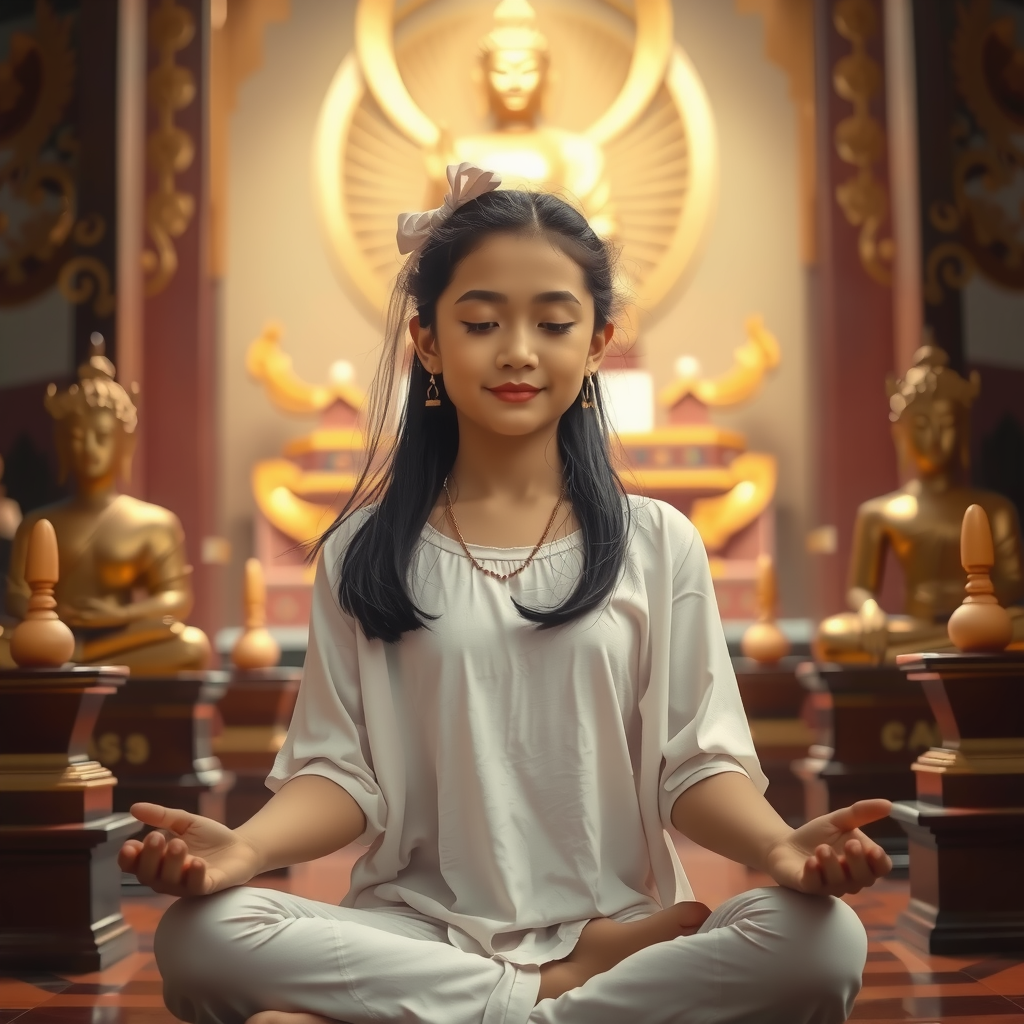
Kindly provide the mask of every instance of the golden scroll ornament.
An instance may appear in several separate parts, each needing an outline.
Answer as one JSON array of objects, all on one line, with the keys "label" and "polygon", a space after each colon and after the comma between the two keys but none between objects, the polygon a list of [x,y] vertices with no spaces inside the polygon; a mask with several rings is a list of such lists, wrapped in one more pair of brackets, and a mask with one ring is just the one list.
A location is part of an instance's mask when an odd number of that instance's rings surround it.
[{"label": "golden scroll ornament", "polygon": [[717,150],[712,114],[702,84],[684,52],[673,42],[670,0],[637,0],[631,7],[614,0],[539,0],[536,10],[525,0],[467,5],[456,0],[359,0],[356,13],[356,48],[342,60],[322,104],[314,142],[314,177],[321,221],[338,278],[366,313],[377,321],[401,264],[394,241],[396,213],[439,205],[446,162],[466,159],[501,172],[507,186],[554,190],[581,208],[598,232],[621,246],[625,286],[639,308],[652,315],[684,286],[711,221],[717,188]]},{"label": "golden scroll ornament", "polygon": [[936,243],[925,260],[925,299],[934,306],[942,303],[946,288],[962,289],[978,270],[995,283],[1009,289],[1024,290],[1024,218],[1018,197],[1024,180],[1024,76],[1024,50],[1016,42],[1016,24],[1011,17],[993,17],[991,0],[972,0],[958,6],[958,21],[952,47],[952,68],[965,109],[954,126],[953,201],[933,203],[928,218],[934,229],[950,237]]},{"label": "golden scroll ornament", "polygon": [[76,171],[77,141],[68,118],[68,106],[74,94],[76,71],[70,17],[57,16],[48,0],[36,0],[34,33],[14,31],[10,38],[8,57],[0,62],[0,195],[5,197],[0,204],[0,306],[16,306],[36,298],[55,283],[66,300],[77,305],[92,299],[95,313],[103,318],[112,314],[114,307],[110,271],[96,255],[74,254],[75,247],[92,247],[102,239],[106,231],[104,219],[95,214],[78,219]]},{"label": "golden scroll ornament", "polygon": [[857,169],[855,174],[836,187],[836,198],[849,223],[859,229],[858,250],[861,263],[867,273],[878,283],[889,286],[892,282],[893,241],[888,237],[881,237],[889,214],[888,191],[884,182],[876,176],[875,166],[885,158],[886,148],[884,126],[871,114],[871,103],[882,91],[882,69],[867,51],[867,43],[879,31],[877,10],[872,0],[838,0],[833,11],[833,20],[838,33],[851,43],[851,52],[838,61],[833,71],[833,82],[837,93],[853,105],[855,111],[836,126],[834,140],[839,157]]},{"label": "golden scroll ornament", "polygon": [[175,55],[192,41],[195,34],[195,21],[190,11],[173,0],[162,0],[150,15],[149,32],[150,43],[160,57],[148,78],[147,97],[156,114],[158,124],[147,139],[147,156],[157,183],[146,202],[145,223],[153,248],[143,251],[146,296],[151,297],[163,291],[174,277],[178,264],[174,241],[187,230],[195,211],[194,197],[177,189],[176,176],[190,167],[194,159],[195,147],[190,135],[174,123],[175,112],[190,106],[196,95],[195,77],[190,70],[177,64]]}]

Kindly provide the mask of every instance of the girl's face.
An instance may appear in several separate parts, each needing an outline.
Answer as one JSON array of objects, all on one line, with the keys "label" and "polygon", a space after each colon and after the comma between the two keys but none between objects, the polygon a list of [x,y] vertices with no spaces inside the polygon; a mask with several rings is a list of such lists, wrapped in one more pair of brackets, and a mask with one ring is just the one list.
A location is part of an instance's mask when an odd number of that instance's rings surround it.
[{"label": "girl's face", "polygon": [[448,286],[437,301],[434,328],[421,328],[416,316],[409,325],[418,355],[427,372],[442,376],[447,395],[462,417],[489,431],[508,436],[526,435],[552,427],[579,396],[585,373],[598,369],[614,329],[611,323],[595,331],[593,299],[586,286],[582,268],[540,235],[497,234],[489,237],[459,264]]}]

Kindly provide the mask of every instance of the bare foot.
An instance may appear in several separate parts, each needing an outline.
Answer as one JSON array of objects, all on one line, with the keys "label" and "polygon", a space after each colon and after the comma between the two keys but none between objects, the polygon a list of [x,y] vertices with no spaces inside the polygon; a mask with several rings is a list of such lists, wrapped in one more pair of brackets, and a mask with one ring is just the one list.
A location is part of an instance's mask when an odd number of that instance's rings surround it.
[{"label": "bare foot", "polygon": [[[656,943],[695,933],[712,911],[699,902],[683,902],[656,913],[640,921],[621,923],[608,919],[594,919],[586,925],[574,950],[564,959],[541,967],[541,983],[537,1002],[547,998],[556,998],[563,993],[581,985],[594,976],[610,969],[632,954]],[[259,1022],[259,1024],[284,1024],[284,1022]]]},{"label": "bare foot", "polygon": [[261,1011],[248,1018],[245,1024],[338,1024],[338,1022],[330,1018],[306,1012],[265,1011]]}]

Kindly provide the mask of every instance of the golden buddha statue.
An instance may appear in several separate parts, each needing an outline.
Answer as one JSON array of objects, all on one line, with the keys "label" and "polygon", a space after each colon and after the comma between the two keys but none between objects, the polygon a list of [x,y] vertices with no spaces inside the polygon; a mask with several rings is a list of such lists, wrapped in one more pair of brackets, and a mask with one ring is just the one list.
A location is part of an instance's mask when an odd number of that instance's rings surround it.
[{"label": "golden buddha statue", "polygon": [[[960,561],[961,522],[969,505],[979,504],[987,514],[992,526],[995,560],[992,575],[996,596],[1013,617],[1014,641],[1024,640],[1024,607],[1010,607],[1024,597],[1020,533],[1016,508],[1006,497],[994,492],[976,489],[964,483],[969,457],[969,409],[980,388],[976,372],[968,380],[949,368],[947,353],[928,343],[915,352],[914,364],[902,380],[889,379],[890,417],[901,464],[908,482],[897,490],[861,504],[856,518],[847,600],[852,611],[828,618],[820,625],[814,646],[818,661],[892,663],[900,653],[954,650],[947,633],[947,620],[962,601],[966,576]],[[887,549],[892,548],[906,575],[906,600],[903,614],[887,614],[877,605]]]},{"label": "golden buddha statue", "polygon": [[[115,368],[103,353],[102,339],[96,334],[91,358],[79,368],[79,382],[62,393],[49,384],[44,404],[53,418],[62,473],[71,473],[77,486],[74,497],[27,514],[15,534],[8,577],[7,610],[18,619],[24,618],[31,591],[24,577],[28,538],[37,520],[47,518],[56,530],[60,562],[59,581],[55,589],[58,614],[76,635],[73,661],[85,664],[108,663],[127,665],[135,673],[143,675],[206,667],[211,647],[203,631],[182,623],[193,603],[182,525],[171,511],[117,492],[117,478],[128,479],[138,423],[135,403],[115,378]],[[12,667],[8,638],[0,636],[0,667]]]},{"label": "golden buddha statue", "polygon": [[446,165],[466,161],[501,173],[505,188],[561,188],[580,203],[597,234],[610,238],[616,231],[610,199],[610,186],[604,175],[605,160],[600,145],[585,135],[538,124],[549,68],[548,40],[535,26],[535,12],[527,0],[501,0],[495,11],[495,27],[480,42],[483,82],[497,130],[453,139],[443,131],[436,149],[428,154],[427,163],[438,206],[448,188],[445,172]]}]

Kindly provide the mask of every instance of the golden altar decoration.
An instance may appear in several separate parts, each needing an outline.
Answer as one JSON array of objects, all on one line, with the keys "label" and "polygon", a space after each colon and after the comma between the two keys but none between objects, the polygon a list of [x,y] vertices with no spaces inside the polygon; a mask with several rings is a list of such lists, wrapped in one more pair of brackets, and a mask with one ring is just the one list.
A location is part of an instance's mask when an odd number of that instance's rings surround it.
[{"label": "golden altar decoration", "polygon": [[354,51],[343,58],[322,104],[314,140],[313,171],[321,223],[337,276],[355,302],[376,322],[386,305],[389,287],[401,264],[395,241],[396,213],[438,206],[443,193],[445,164],[467,159],[501,172],[507,185],[554,190],[582,208],[597,231],[621,245],[624,282],[639,308],[652,315],[684,286],[714,212],[717,177],[717,151],[713,118],[702,84],[682,49],[673,40],[671,0],[537,0],[536,9],[526,0],[467,5],[456,0],[358,0]]},{"label": "golden altar decoration", "polygon": [[[702,378],[692,358],[681,358],[678,378],[658,395],[668,423],[649,432],[620,434],[620,470],[626,490],[664,500],[689,515],[707,548],[722,617],[732,619],[757,618],[760,560],[774,554],[774,499],[777,475],[776,459],[770,454],[748,451],[743,434],[712,424],[709,409],[736,406],[752,399],[781,358],[778,342],[758,316],[746,320],[747,340],[735,350],[733,367],[718,378]],[[304,626],[308,620],[313,569],[305,563],[306,545],[326,528],[352,492],[364,454],[360,418],[364,404],[364,393],[353,383],[349,363],[333,364],[328,385],[311,385],[298,377],[281,345],[282,328],[270,323],[251,344],[246,358],[250,376],[262,383],[273,406],[291,415],[317,417],[315,430],[286,444],[280,457],[257,461],[251,475],[256,506],[256,554],[266,573],[266,621],[273,626]]]},{"label": "golden altar decoration", "polygon": [[276,408],[291,415],[317,417],[317,425],[311,433],[286,443],[281,457],[257,461],[252,470],[251,483],[256,504],[255,549],[265,575],[267,624],[277,626],[305,626],[308,621],[313,570],[305,561],[306,544],[321,534],[353,491],[363,457],[363,437],[358,421],[366,397],[353,383],[351,365],[340,361],[332,365],[328,385],[309,385],[295,374],[290,356],[281,348],[282,327],[270,322],[248,348],[246,366],[251,378],[262,383],[267,396]]},{"label": "golden altar decoration", "polygon": [[759,614],[758,596],[761,558],[775,556],[774,500],[777,478],[777,462],[772,454],[748,451],[743,433],[719,427],[711,421],[710,409],[741,405],[756,396],[766,377],[782,361],[778,341],[757,315],[746,319],[746,341],[735,350],[733,367],[717,378],[703,378],[694,359],[684,356],[677,361],[677,379],[659,392],[658,403],[667,413],[668,425],[643,434],[620,434],[623,453],[622,477],[627,490],[666,501],[686,514],[697,529],[708,552],[720,613],[724,619],[754,620]]}]

